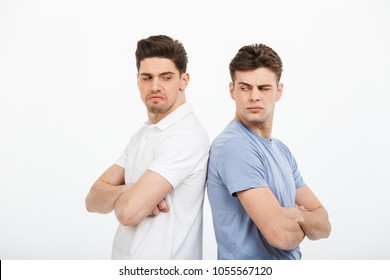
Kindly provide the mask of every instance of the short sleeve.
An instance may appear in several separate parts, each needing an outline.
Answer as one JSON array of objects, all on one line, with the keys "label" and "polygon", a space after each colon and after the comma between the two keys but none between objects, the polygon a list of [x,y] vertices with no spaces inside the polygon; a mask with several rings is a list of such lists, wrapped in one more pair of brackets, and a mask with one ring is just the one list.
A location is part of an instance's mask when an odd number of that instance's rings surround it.
[{"label": "short sleeve", "polygon": [[128,148],[126,147],[119,158],[114,162],[117,165],[125,169],[128,155]]},{"label": "short sleeve", "polygon": [[209,149],[209,145],[196,134],[190,131],[185,131],[178,133],[178,132],[165,136],[158,144],[155,149],[152,162],[148,165],[148,170],[154,171],[162,176],[175,188],[181,184],[185,179],[194,173],[202,169],[207,163]]},{"label": "short sleeve", "polygon": [[306,184],[303,179],[301,175],[299,170],[298,165],[294,157],[289,148],[280,141],[278,141],[278,143],[282,150],[285,154],[287,158],[291,169],[292,175],[294,179],[295,187],[296,189],[305,185]]},{"label": "short sleeve", "polygon": [[291,154],[290,154],[291,156],[290,163],[295,184],[295,188],[299,188],[305,185],[305,183],[302,177],[298,168],[298,165],[293,155]]},{"label": "short sleeve", "polygon": [[224,144],[219,153],[218,158],[218,172],[225,185],[226,185],[231,195],[235,195],[236,192],[252,188],[264,187],[268,186],[265,176],[265,171],[263,158],[255,148],[248,142],[239,138],[232,138]]}]

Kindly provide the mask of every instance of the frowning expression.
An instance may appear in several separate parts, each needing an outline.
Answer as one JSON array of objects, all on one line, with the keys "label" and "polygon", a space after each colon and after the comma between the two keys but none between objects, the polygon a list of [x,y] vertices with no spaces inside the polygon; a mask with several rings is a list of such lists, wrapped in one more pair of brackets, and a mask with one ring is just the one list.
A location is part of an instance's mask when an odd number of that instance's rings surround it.
[{"label": "frowning expression", "polygon": [[147,58],[141,61],[139,71],[137,75],[137,81],[142,100],[147,108],[149,114],[157,116],[159,121],[182,104],[185,99],[184,94],[184,90],[188,84],[189,78],[187,73],[180,74],[174,63],[170,59],[154,57],[152,58]]},{"label": "frowning expression", "polygon": [[272,124],[275,104],[281,98],[283,86],[277,82],[277,78],[274,72],[273,72],[267,68],[262,67],[254,70],[244,71],[235,71],[234,83],[230,83],[230,94],[232,98],[236,103],[236,117],[247,124],[261,124],[265,125]]}]

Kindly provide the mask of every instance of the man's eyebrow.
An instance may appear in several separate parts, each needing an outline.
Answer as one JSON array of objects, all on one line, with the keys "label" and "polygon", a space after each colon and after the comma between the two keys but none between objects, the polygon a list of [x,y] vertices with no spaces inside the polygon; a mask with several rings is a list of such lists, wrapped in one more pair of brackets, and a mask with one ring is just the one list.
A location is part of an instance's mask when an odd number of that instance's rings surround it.
[{"label": "man's eyebrow", "polygon": [[151,74],[146,72],[143,72],[138,75],[142,76],[151,76]]},{"label": "man's eyebrow", "polygon": [[[165,71],[167,72],[160,73],[159,76],[168,75],[173,75],[176,73],[169,71]],[[138,75],[147,76],[153,76],[153,74],[147,72],[143,72]]]},{"label": "man's eyebrow", "polygon": [[169,75],[173,75],[176,73],[169,71],[165,72],[164,72],[160,74],[160,76]]},{"label": "man's eyebrow", "polygon": [[[243,81],[241,81],[237,83],[240,84],[252,86],[253,85]],[[270,84],[258,84],[260,85],[255,85],[258,86],[273,86]]]},{"label": "man's eyebrow", "polygon": [[[267,88],[272,87],[272,84],[258,84],[260,85],[255,85],[258,89]],[[238,85],[241,85],[246,86],[252,88],[253,86],[254,85],[245,82],[240,81],[239,83],[238,81]]]},{"label": "man's eyebrow", "polygon": [[252,85],[245,82],[238,82],[238,85],[242,85],[250,87],[252,87]]},{"label": "man's eyebrow", "polygon": [[264,87],[272,87],[272,84],[261,84],[256,86],[259,88]]}]

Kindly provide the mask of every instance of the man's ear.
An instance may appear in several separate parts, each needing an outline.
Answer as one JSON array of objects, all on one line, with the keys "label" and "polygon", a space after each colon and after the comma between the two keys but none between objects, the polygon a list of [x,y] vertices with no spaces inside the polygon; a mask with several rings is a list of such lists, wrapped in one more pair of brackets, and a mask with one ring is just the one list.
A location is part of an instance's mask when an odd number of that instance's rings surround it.
[{"label": "man's ear", "polygon": [[229,89],[231,98],[234,100],[235,100],[234,90],[234,86],[233,82],[230,82],[229,85]]},{"label": "man's ear", "polygon": [[190,79],[190,75],[187,73],[183,73],[181,76],[179,89],[182,93],[184,91],[188,84]]},{"label": "man's ear", "polygon": [[283,84],[281,83],[279,83],[277,91],[277,94],[276,101],[279,101],[281,98],[283,94]]}]

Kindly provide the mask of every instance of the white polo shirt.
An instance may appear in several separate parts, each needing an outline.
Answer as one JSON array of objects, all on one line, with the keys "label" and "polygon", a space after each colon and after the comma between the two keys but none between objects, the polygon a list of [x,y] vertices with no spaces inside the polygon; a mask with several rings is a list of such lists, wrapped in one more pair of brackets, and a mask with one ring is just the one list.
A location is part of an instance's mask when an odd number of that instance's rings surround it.
[{"label": "white polo shirt", "polygon": [[185,103],[156,124],[152,125],[145,124],[139,131],[135,133],[121,156],[115,163],[125,169],[125,184],[135,183],[146,170],[154,171],[164,177],[173,187],[172,191],[167,195],[166,200],[170,209],[168,213],[161,213],[154,217],[147,217],[135,227],[119,225],[113,242],[112,259],[202,259],[203,206],[206,174],[209,151],[209,139],[207,133],[194,114],[190,104]]}]

